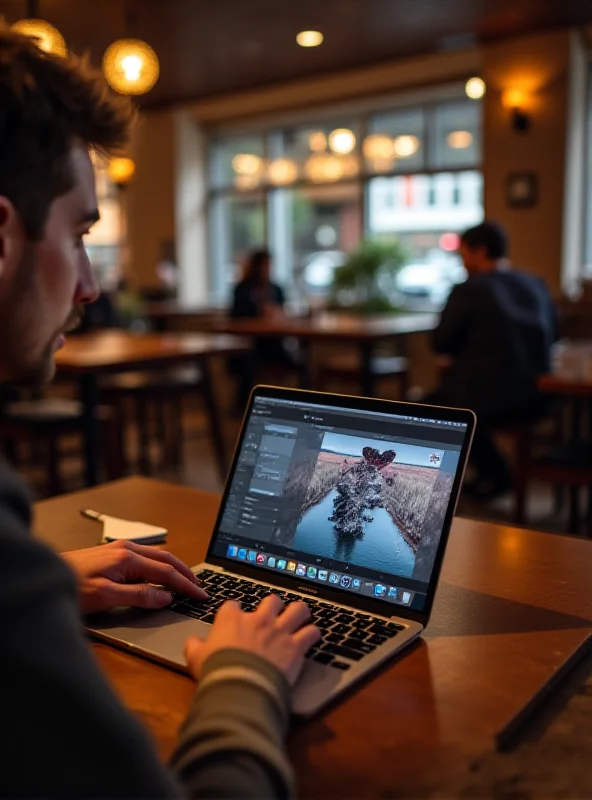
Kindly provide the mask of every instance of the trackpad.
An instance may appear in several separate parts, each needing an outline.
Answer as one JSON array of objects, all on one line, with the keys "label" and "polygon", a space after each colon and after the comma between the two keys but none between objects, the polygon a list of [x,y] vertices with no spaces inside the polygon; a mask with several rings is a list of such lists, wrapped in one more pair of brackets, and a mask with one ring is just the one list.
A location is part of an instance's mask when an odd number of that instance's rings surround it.
[{"label": "trackpad", "polygon": [[87,627],[90,632],[98,634],[102,640],[113,640],[113,643],[131,650],[140,650],[159,660],[185,667],[184,649],[187,638],[193,634],[205,640],[212,629],[209,625],[167,610],[150,612],[127,608],[122,608],[87,619]]}]

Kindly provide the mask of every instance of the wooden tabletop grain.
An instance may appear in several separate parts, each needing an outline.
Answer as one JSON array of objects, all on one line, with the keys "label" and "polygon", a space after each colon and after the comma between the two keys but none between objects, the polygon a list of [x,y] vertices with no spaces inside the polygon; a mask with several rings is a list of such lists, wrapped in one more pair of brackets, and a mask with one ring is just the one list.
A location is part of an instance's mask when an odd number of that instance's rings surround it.
[{"label": "wooden tabletop grain", "polygon": [[[474,756],[493,750],[497,738],[560,670],[573,653],[585,647],[592,627],[592,544],[588,541],[460,519],[454,523],[432,618],[422,640],[315,720],[294,725],[288,742],[302,797],[374,798],[417,793],[424,784],[438,785],[438,775],[450,777],[451,771],[468,770]],[[170,532],[167,547],[190,564],[198,563],[204,555],[219,503],[218,496],[142,478],[132,478],[37,504],[36,525],[37,534],[61,550],[97,544],[101,533],[96,524],[79,517],[80,507],[166,526]],[[95,645],[97,657],[126,703],[150,728],[164,758],[170,753],[194,687],[187,677],[104,645]]]},{"label": "wooden tabletop grain", "polygon": [[185,363],[213,355],[240,353],[249,347],[245,341],[233,336],[189,333],[146,334],[136,335],[117,330],[108,330],[70,337],[63,349],[56,354],[56,364],[60,373],[72,375],[81,375],[87,373],[105,373],[122,371],[128,369],[140,369]]}]

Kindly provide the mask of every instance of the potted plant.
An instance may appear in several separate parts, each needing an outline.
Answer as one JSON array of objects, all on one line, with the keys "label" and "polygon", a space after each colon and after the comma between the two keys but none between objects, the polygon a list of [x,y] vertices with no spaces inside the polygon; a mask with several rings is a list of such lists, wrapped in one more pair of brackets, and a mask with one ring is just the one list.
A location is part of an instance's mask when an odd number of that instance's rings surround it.
[{"label": "potted plant", "polygon": [[400,309],[396,302],[396,276],[399,271],[410,259],[406,250],[398,240],[365,239],[349,254],[345,263],[335,269],[329,296],[329,307],[333,309],[346,310],[362,314],[376,314],[393,312]]}]

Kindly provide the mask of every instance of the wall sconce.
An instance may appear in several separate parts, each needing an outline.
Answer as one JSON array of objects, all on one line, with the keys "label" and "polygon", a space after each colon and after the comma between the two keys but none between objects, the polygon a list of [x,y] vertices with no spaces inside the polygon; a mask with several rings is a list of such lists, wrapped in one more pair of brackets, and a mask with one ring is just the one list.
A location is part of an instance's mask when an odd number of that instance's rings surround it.
[{"label": "wall sconce", "polygon": [[503,106],[511,110],[511,118],[513,130],[518,133],[525,133],[529,131],[531,123],[531,116],[524,108],[528,103],[528,95],[520,89],[510,89],[502,92],[502,102]]}]

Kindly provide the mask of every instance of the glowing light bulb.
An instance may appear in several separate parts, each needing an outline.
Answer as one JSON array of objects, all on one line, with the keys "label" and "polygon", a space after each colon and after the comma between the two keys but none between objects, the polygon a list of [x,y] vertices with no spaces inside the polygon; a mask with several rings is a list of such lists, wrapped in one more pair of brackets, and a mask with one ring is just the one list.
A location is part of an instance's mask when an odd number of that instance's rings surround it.
[{"label": "glowing light bulb", "polygon": [[465,88],[466,93],[469,98],[474,99],[481,99],[485,95],[486,91],[486,84],[481,78],[477,77],[473,77],[467,81]]}]

